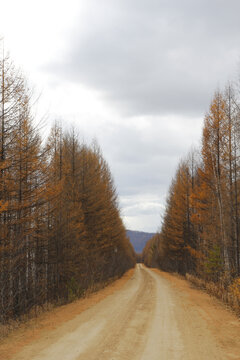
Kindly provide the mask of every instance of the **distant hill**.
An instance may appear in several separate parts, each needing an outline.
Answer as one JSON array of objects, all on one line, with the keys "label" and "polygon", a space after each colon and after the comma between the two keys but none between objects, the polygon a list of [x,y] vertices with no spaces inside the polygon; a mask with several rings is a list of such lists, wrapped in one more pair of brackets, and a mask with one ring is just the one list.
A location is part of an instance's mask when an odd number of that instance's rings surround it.
[{"label": "distant hill", "polygon": [[154,233],[150,233],[137,231],[127,230],[126,232],[134,248],[135,252],[140,253],[141,253],[146,243],[151,237],[155,235]]}]

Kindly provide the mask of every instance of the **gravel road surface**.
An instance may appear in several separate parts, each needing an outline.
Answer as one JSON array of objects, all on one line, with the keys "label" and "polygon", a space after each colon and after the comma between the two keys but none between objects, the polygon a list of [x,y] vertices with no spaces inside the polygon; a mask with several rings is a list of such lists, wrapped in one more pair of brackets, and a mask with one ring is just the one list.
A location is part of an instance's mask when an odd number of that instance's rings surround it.
[{"label": "gravel road surface", "polygon": [[15,356],[14,360],[139,360],[173,360],[177,359],[192,360],[209,360],[213,359],[222,360],[240,358],[230,354],[226,354],[221,346],[217,342],[201,312],[193,306],[189,306],[170,282],[159,273],[149,269],[138,263],[132,277],[119,289],[112,294],[54,330],[50,334],[26,346]]}]

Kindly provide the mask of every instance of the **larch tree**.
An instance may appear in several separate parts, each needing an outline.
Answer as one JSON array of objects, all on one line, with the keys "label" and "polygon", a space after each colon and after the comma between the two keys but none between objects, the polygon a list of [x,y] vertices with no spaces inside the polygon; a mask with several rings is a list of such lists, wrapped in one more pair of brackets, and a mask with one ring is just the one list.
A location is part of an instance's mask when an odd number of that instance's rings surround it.
[{"label": "larch tree", "polygon": [[135,264],[135,253],[127,238],[125,228],[121,220],[116,191],[110,170],[98,146],[88,146],[80,142],[74,130],[66,134],[56,122],[44,147],[32,113],[31,95],[24,77],[15,68],[7,56],[0,61],[0,322],[4,322],[12,318],[16,318],[50,302],[61,303],[73,300],[83,294],[85,290],[95,283],[104,282],[110,278],[120,275]]}]

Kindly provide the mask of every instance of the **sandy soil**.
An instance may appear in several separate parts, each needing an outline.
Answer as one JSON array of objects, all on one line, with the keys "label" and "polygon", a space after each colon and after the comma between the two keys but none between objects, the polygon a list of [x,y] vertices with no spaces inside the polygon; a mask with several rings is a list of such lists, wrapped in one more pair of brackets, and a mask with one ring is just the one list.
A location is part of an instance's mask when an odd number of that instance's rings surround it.
[{"label": "sandy soil", "polygon": [[[179,359],[190,360],[215,360],[240,359],[240,323],[234,315],[213,299],[203,292],[193,289],[185,280],[154,270],[148,269],[138,264],[131,278],[99,301],[78,314],[63,322],[54,329],[45,329],[40,336],[21,349],[10,359],[17,360],[103,360],[153,360],[157,359],[170,360]],[[65,307],[71,312],[72,304]]]}]

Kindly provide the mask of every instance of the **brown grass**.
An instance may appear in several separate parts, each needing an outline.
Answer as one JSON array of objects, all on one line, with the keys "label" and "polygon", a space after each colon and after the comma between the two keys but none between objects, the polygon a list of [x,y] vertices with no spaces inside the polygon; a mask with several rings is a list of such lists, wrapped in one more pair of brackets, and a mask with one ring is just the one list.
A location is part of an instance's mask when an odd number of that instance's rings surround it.
[{"label": "brown grass", "polygon": [[46,332],[52,331],[62,324],[72,319],[79,314],[121,288],[133,275],[134,269],[130,269],[119,279],[113,279],[107,283],[95,285],[94,287],[88,290],[84,297],[70,304],[52,308],[49,304],[46,310],[31,319],[9,323],[8,326],[5,325],[0,328],[1,333],[5,336],[0,343],[0,360],[9,360],[25,346],[38,339]]},{"label": "brown grass", "polygon": [[216,339],[219,344],[228,355],[225,359],[236,359],[240,360],[240,319],[232,312],[228,306],[214,296],[214,297],[208,295],[206,291],[202,291],[199,289],[203,284],[197,281],[200,279],[196,280],[198,286],[192,286],[193,283],[188,281],[182,276],[167,273],[157,269],[153,269],[153,271],[157,272],[171,284],[173,289],[179,296],[182,302],[182,306],[189,307],[196,310],[199,314],[207,323],[209,329]]},{"label": "brown grass", "polygon": [[231,284],[229,286],[225,286],[221,283],[207,282],[203,279],[201,279],[187,273],[186,278],[186,279],[196,287],[200,289],[204,290],[209,294],[219,299],[223,302],[228,305],[233,309],[236,314],[240,316],[240,279],[238,278]]}]

